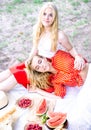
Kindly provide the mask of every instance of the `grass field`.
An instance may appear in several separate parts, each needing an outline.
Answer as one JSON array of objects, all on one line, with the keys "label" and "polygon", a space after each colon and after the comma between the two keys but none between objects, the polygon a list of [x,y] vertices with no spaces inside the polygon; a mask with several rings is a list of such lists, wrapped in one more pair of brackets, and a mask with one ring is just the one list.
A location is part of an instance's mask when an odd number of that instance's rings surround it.
[{"label": "grass field", "polygon": [[[19,62],[25,60],[28,56],[29,52],[31,51],[32,43],[32,29],[34,24],[36,23],[38,15],[38,12],[40,8],[47,0],[43,1],[44,0],[10,0],[12,1],[6,0],[6,2],[3,0],[2,0],[0,4],[0,69],[1,71],[11,65],[17,62]],[[55,3],[59,11],[59,28],[65,32],[69,37],[70,40],[80,54],[82,54],[90,63],[91,61],[91,0],[53,0],[54,4]]]}]

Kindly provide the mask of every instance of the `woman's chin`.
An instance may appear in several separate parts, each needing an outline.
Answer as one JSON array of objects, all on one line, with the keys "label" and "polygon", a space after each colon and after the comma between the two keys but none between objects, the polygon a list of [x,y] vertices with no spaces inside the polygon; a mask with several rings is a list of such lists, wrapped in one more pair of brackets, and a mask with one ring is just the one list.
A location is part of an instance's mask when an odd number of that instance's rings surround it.
[{"label": "woman's chin", "polygon": [[46,68],[45,72],[50,72],[50,67],[49,67],[47,68]]},{"label": "woman's chin", "polygon": [[46,23],[43,23],[43,25],[45,28],[50,27],[50,24]]}]

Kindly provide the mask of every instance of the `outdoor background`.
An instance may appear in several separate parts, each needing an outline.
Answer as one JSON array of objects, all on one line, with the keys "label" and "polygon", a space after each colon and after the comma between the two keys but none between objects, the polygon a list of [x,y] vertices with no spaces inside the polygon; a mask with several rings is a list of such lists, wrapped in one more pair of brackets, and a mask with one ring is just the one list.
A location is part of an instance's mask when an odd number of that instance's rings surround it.
[{"label": "outdoor background", "polygon": [[[4,0],[0,0],[0,71],[7,69],[8,67],[23,61],[28,58],[29,52],[31,51],[32,43],[32,30],[33,26],[36,22],[38,17],[38,12],[41,6],[46,2],[48,2],[48,0]],[[53,0],[58,9],[59,11],[59,28],[65,32],[68,36],[71,42],[75,47],[80,54],[87,58],[88,62],[91,62],[91,0]],[[53,1],[52,0],[49,0],[49,1]]]}]

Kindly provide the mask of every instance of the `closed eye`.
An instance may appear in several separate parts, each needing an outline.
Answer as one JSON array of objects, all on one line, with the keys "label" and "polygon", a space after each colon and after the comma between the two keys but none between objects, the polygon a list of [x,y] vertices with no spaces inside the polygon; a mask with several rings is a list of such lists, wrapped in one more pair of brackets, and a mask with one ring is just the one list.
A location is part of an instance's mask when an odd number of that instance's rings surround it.
[{"label": "closed eye", "polygon": [[37,65],[35,68],[36,71],[39,70],[39,66]]},{"label": "closed eye", "polygon": [[39,59],[38,62],[38,64],[41,64],[42,63],[42,59]]},{"label": "closed eye", "polygon": [[35,70],[39,70],[40,66],[41,62],[42,64],[42,59],[39,59],[37,62],[37,67],[36,65]]}]

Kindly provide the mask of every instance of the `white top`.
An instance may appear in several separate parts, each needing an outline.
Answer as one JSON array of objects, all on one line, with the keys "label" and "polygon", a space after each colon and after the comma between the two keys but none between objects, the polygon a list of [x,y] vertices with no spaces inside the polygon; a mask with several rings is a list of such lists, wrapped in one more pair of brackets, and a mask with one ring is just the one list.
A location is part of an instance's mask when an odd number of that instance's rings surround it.
[{"label": "white top", "polygon": [[45,36],[42,36],[39,42],[38,47],[38,54],[44,57],[50,58],[54,56],[56,52],[60,47],[60,44],[57,45],[57,50],[54,52],[51,51],[51,43],[50,34],[46,34]]}]

